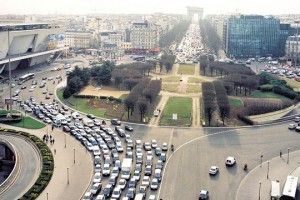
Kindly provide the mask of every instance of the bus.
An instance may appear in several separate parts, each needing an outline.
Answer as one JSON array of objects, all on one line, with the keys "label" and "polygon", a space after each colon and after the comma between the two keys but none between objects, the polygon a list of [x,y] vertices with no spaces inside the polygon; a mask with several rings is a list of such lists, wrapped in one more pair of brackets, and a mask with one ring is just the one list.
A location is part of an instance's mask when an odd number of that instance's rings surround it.
[{"label": "bus", "polygon": [[33,79],[35,77],[34,73],[29,73],[27,74],[26,74],[22,76],[19,78],[19,82],[23,83],[24,82],[28,80]]},{"label": "bus", "polygon": [[298,177],[293,176],[289,175],[286,180],[283,190],[281,199],[286,200],[294,200],[296,196],[296,194],[298,183]]}]

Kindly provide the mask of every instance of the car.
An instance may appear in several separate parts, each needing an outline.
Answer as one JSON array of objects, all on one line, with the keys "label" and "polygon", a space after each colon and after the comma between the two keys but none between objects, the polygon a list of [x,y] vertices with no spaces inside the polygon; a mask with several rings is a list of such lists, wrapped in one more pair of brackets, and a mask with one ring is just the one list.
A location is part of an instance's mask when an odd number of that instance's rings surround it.
[{"label": "car", "polygon": [[106,198],[109,198],[111,195],[113,187],[111,184],[107,184],[103,190],[103,193]]},{"label": "car", "polygon": [[112,175],[109,177],[108,183],[112,185],[113,186],[115,186],[117,177]]},{"label": "car", "polygon": [[154,149],[156,149],[158,145],[157,146],[157,141],[153,139],[152,141],[151,139],[151,147]]},{"label": "car", "polygon": [[63,125],[63,131],[68,132],[70,132],[70,128],[69,127],[65,125],[64,127]]},{"label": "car", "polygon": [[142,181],[141,185],[144,186],[148,187],[150,183],[150,177],[148,176],[144,176]]},{"label": "car", "polygon": [[230,156],[226,158],[225,165],[228,166],[232,166],[236,164],[236,159],[234,157]]},{"label": "car", "polygon": [[101,194],[97,195],[98,196],[94,199],[97,200],[105,200],[105,198],[104,194]]},{"label": "car", "polygon": [[296,132],[300,132],[300,126],[297,126],[295,129]]},{"label": "car", "polygon": [[104,176],[109,176],[110,174],[110,165],[106,163],[106,164],[103,165],[103,173],[102,171],[103,175]]},{"label": "car", "polygon": [[140,171],[136,170],[135,169],[133,176],[133,178],[137,181],[141,180],[140,179]]},{"label": "car", "polygon": [[111,124],[114,125],[120,126],[121,125],[121,121],[120,121],[117,119],[111,119]]},{"label": "car", "polygon": [[219,171],[219,167],[215,166],[211,166],[210,170],[209,171],[209,175],[216,175]]},{"label": "car", "polygon": [[300,117],[298,116],[294,118],[295,123],[296,122],[300,122]]},{"label": "car", "polygon": [[88,192],[85,193],[82,199],[85,200],[90,200],[92,196],[92,193],[88,191]]},{"label": "car", "polygon": [[101,181],[101,173],[98,172],[94,174],[93,183],[100,183]]},{"label": "car", "polygon": [[121,188],[123,191],[126,187],[126,185],[127,181],[124,179],[120,179],[118,183],[118,186],[117,187]]},{"label": "car", "polygon": [[145,142],[144,144],[144,148],[146,151],[150,151],[151,149],[151,144],[149,142]]},{"label": "car", "polygon": [[91,193],[94,195],[98,194],[101,189],[102,185],[101,183],[94,183],[91,189]]},{"label": "car", "polygon": [[121,194],[121,188],[117,187],[115,188],[113,189],[115,190],[113,190],[111,198],[118,199],[120,198]]},{"label": "car", "polygon": [[157,190],[159,185],[158,179],[157,178],[153,178],[151,182],[150,187],[152,190]]},{"label": "car", "polygon": [[95,167],[95,173],[98,173],[96,172],[100,173],[101,171],[101,165],[100,164],[96,164]]},{"label": "car", "polygon": [[137,181],[133,176],[128,182],[128,187],[131,188],[135,188],[136,186]]},{"label": "car", "polygon": [[201,190],[199,194],[199,200],[208,200],[209,198],[209,192],[206,190]]},{"label": "car", "polygon": [[167,151],[168,149],[168,144],[167,143],[163,143],[162,145],[162,149],[161,147],[162,151]]},{"label": "car", "polygon": [[150,195],[148,199],[149,200],[156,200],[156,196],[154,195]]},{"label": "car", "polygon": [[128,199],[133,199],[135,195],[135,188],[129,188],[126,194],[126,197],[130,198]]},{"label": "car", "polygon": [[87,117],[91,119],[95,119],[95,116],[91,114],[87,114]]},{"label": "car", "polygon": [[289,130],[294,130],[297,126],[297,124],[296,124],[292,123],[294,124],[289,124],[288,127]]},{"label": "car", "polygon": [[26,87],[24,84],[21,88],[22,90],[27,88]]},{"label": "car", "polygon": [[166,153],[161,153],[159,157],[161,161],[165,162],[166,160]]},{"label": "car", "polygon": [[125,127],[125,130],[132,132],[133,130],[133,128],[131,126],[127,125],[125,125],[124,129]]},{"label": "car", "polygon": [[152,172],[152,166],[151,165],[147,165],[145,169],[144,174],[148,176],[151,176]]},{"label": "car", "polygon": [[160,156],[162,151],[160,147],[156,147],[155,150],[155,154],[158,156]]}]

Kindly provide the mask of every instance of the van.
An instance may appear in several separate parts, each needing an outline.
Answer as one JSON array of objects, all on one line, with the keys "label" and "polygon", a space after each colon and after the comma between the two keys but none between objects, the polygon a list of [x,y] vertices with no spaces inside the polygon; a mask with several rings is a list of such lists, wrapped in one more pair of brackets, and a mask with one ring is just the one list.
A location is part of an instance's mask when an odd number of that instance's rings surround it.
[{"label": "van", "polygon": [[271,181],[271,192],[270,190],[271,196],[271,200],[279,200],[281,196],[280,188],[280,184],[279,181]]},{"label": "van", "polygon": [[136,195],[134,199],[135,200],[144,200],[144,194],[140,193],[136,194]]}]

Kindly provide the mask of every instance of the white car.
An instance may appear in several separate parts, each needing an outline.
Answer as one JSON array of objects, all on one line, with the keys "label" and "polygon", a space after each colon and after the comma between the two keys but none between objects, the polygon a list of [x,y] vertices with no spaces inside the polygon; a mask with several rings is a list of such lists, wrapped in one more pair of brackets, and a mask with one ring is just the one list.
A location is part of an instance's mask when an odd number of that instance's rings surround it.
[{"label": "white car", "polygon": [[144,149],[147,151],[151,150],[151,144],[149,142],[145,142],[144,145]]},{"label": "white car", "polygon": [[212,175],[216,175],[219,171],[219,167],[215,166],[211,166],[210,171],[209,169],[209,174]]},{"label": "white car", "polygon": [[168,144],[167,143],[163,143],[162,146],[162,151],[167,151],[168,149]]},{"label": "white car", "polygon": [[98,193],[100,190],[102,185],[100,184],[102,183],[94,183],[91,189],[91,193],[94,195]]},{"label": "white car", "polygon": [[156,140],[152,140],[151,143],[151,147],[154,149],[156,149],[158,145],[157,146],[157,141]]},{"label": "white car", "polygon": [[293,130],[297,127],[297,124],[289,124],[288,127],[288,129]]},{"label": "white car", "polygon": [[121,189],[117,187],[115,188],[113,189],[115,190],[113,190],[111,198],[114,199],[119,199],[121,195]]},{"label": "white car", "polygon": [[199,199],[202,200],[207,200],[209,197],[209,192],[205,190],[201,190],[199,195]]},{"label": "white car", "polygon": [[101,173],[98,172],[94,174],[93,183],[100,183],[101,181]]},{"label": "white car", "polygon": [[106,163],[105,165],[104,163],[103,170],[103,175],[105,176],[109,176],[110,174],[110,164]]},{"label": "white car", "polygon": [[296,122],[300,122],[300,116],[299,118],[298,116],[294,118],[295,123]]},{"label": "white car", "polygon": [[144,186],[148,187],[150,183],[150,177],[148,176],[144,176],[142,181],[141,185]]},{"label": "white car", "polygon": [[153,178],[151,182],[150,188],[153,190],[157,190],[158,188],[159,182],[158,184],[158,179],[154,178]]},{"label": "white car", "polygon": [[118,187],[123,190],[126,188],[126,183],[127,183],[125,179],[120,179],[117,187]]},{"label": "white car", "polygon": [[148,199],[149,200],[155,200],[156,198],[156,196],[154,195],[150,195]]},{"label": "white car", "polygon": [[227,157],[227,158],[225,162],[226,167],[227,166],[231,166],[235,165],[236,161],[236,159],[234,157],[231,156]]}]

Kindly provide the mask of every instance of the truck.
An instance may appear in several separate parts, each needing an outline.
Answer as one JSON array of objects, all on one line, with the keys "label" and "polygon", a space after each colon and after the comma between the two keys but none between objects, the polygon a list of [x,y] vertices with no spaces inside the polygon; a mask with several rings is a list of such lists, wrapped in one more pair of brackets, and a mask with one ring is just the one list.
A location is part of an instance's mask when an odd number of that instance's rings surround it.
[{"label": "truck", "polygon": [[93,120],[92,120],[88,118],[83,118],[82,121],[85,126],[92,127],[94,126],[94,124]]},{"label": "truck", "polygon": [[128,180],[130,177],[130,175],[132,167],[132,159],[130,158],[124,158],[122,162],[121,169],[121,178],[124,179]]}]

